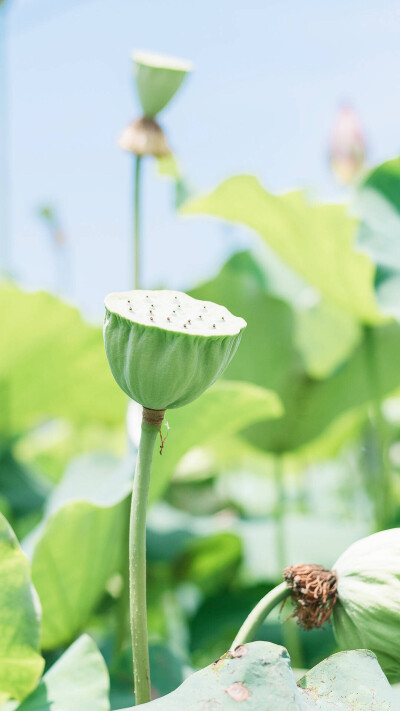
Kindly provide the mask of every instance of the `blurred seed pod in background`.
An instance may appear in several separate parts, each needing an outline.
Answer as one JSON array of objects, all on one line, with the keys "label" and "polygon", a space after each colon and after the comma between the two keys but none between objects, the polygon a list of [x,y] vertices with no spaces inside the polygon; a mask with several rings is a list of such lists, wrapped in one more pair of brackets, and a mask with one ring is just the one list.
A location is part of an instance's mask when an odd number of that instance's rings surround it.
[{"label": "blurred seed pod in background", "polygon": [[122,149],[140,156],[151,155],[157,158],[161,158],[170,155],[171,152],[168,146],[164,132],[155,120],[150,118],[142,118],[136,120],[124,129],[120,136],[118,143]]}]

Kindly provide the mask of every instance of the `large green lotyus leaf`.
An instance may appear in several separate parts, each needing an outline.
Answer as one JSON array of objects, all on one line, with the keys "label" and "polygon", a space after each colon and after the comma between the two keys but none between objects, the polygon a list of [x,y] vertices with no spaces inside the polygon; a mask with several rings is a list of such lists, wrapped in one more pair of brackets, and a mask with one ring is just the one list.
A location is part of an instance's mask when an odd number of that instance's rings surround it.
[{"label": "large green lotyus leaf", "polygon": [[44,520],[23,543],[32,561],[32,576],[42,604],[42,646],[46,649],[51,649],[71,641],[81,632],[102,596],[109,578],[119,567],[125,531],[124,502],[130,488],[134,469],[134,458],[130,457],[120,463],[110,456],[88,455],[80,458],[72,464],[61,483],[50,497]]},{"label": "large green lotyus leaf", "polygon": [[394,693],[379,666],[373,654],[365,650],[339,653],[327,659],[308,673],[297,684],[290,665],[289,655],[283,647],[266,642],[255,642],[239,647],[234,653],[229,652],[214,663],[189,677],[179,688],[167,696],[144,705],[153,711],[230,711],[262,711],[395,711],[396,707]]},{"label": "large green lotyus leaf", "polygon": [[152,475],[150,486],[150,501],[154,501],[162,495],[172,476],[180,459],[194,446],[200,446],[212,439],[234,433],[254,423],[282,416],[282,406],[276,394],[268,390],[243,382],[218,382],[199,398],[185,407],[167,411],[166,417],[170,430],[161,456],[155,454],[153,458]]},{"label": "large green lotyus leaf", "polygon": [[[238,254],[229,260],[214,279],[196,288],[192,293],[196,298],[209,299],[224,303],[230,309],[241,313],[247,322],[247,329],[239,349],[226,372],[226,377],[232,380],[249,380],[260,386],[274,390],[282,400],[285,414],[279,419],[252,425],[251,441],[266,451],[280,453],[308,448],[307,457],[317,459],[331,455],[349,434],[354,432],[367,415],[367,407],[374,396],[370,386],[366,344],[363,340],[357,344],[350,335],[349,346],[353,341],[353,350],[342,356],[330,376],[322,379],[309,376],[309,355],[299,343],[299,328],[296,314],[289,304],[268,293],[268,288],[253,259],[247,254]],[[382,395],[388,395],[400,386],[400,372],[398,366],[400,355],[400,327],[392,322],[372,330],[377,367]],[[339,340],[346,339],[347,329],[331,320],[332,336]],[[326,342],[317,367],[327,362],[324,352],[330,346],[324,330],[319,342],[319,349]],[[315,340],[315,324],[306,328],[313,331]],[[300,330],[304,338],[303,324]]]},{"label": "large green lotyus leaf", "polygon": [[26,698],[16,711],[109,711],[110,707],[109,698],[109,679],[108,672],[105,662],[96,645],[89,636],[84,635],[75,642],[46,673],[38,686],[32,694]]},{"label": "large green lotyus leaf", "polygon": [[39,652],[40,622],[40,604],[31,581],[30,566],[27,558],[20,548],[14,533],[4,517],[0,514],[0,705],[9,698],[21,700],[34,688],[42,673],[44,662]]},{"label": "large green lotyus leaf", "polygon": [[28,293],[8,283],[0,287],[0,330],[8,337],[2,339],[0,354],[0,389],[2,397],[2,410],[0,414],[0,429],[11,435],[51,417],[65,418],[77,425],[84,427],[93,422],[109,426],[120,424],[124,417],[125,398],[115,386],[107,365],[101,330],[85,323],[78,311],[50,294],[43,292]]},{"label": "large green lotyus leaf", "polygon": [[270,247],[294,270],[338,306],[362,322],[372,324],[381,322],[383,318],[377,304],[374,289],[375,266],[367,256],[357,251],[355,244],[356,221],[349,216],[345,206],[330,204],[311,204],[302,192],[295,191],[280,195],[274,195],[265,190],[255,177],[248,175],[238,175],[230,178],[222,183],[212,192],[194,199],[182,206],[181,213],[185,215],[204,214],[241,224],[257,232]]}]

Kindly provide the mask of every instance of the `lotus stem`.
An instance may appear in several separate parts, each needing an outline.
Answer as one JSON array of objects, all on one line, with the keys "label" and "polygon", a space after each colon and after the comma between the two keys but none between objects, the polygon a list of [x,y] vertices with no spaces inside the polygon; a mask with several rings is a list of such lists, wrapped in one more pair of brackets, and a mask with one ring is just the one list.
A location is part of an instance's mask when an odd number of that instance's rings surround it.
[{"label": "lotus stem", "polygon": [[282,571],[286,564],[286,546],[285,523],[284,517],[285,513],[285,496],[284,475],[282,455],[278,455],[275,457],[274,468],[274,477],[276,500],[274,516],[275,520],[276,540],[276,549],[278,565],[279,569]]},{"label": "lotus stem", "polygon": [[142,173],[141,168],[142,160],[142,156],[138,155],[135,155],[134,162],[134,281],[133,288],[137,290],[141,288],[141,268],[140,259],[141,255],[140,230],[141,206],[141,179]]},{"label": "lotus stem", "polygon": [[253,640],[258,630],[268,615],[275,607],[289,596],[292,592],[285,581],[274,588],[263,597],[250,613],[241,627],[230,648],[233,650],[240,645],[244,644]]},{"label": "lotus stem", "polygon": [[[130,616],[136,705],[149,702],[151,698],[151,693],[148,642],[146,593],[146,518],[152,459],[155,442],[160,430],[161,423],[151,424],[145,420],[147,410],[144,409],[141,431],[141,437],[133,485],[130,520],[129,553],[130,591]],[[152,411],[162,413],[161,422],[164,411]]]},{"label": "lotus stem", "polygon": [[366,354],[366,364],[373,410],[372,419],[375,429],[375,434],[379,460],[380,470],[374,478],[374,490],[376,527],[378,531],[386,528],[391,519],[392,507],[391,477],[390,464],[388,456],[388,430],[382,412],[382,392],[380,380],[377,346],[374,330],[369,326],[364,327]]}]

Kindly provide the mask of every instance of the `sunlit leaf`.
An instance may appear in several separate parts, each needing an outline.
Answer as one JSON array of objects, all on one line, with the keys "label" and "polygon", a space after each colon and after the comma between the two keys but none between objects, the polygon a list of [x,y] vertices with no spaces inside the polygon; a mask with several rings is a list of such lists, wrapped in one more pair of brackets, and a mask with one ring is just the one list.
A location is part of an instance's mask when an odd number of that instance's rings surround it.
[{"label": "sunlit leaf", "polygon": [[363,322],[374,323],[382,321],[374,293],[374,266],[367,256],[357,251],[354,243],[356,224],[349,216],[344,206],[329,204],[311,204],[300,191],[279,195],[274,195],[265,190],[254,176],[240,175],[228,179],[216,188],[213,192],[190,201],[181,208],[182,214],[200,214],[211,215],[247,226],[259,234],[285,262],[336,305]]},{"label": "sunlit leaf", "polygon": [[18,707],[17,711],[109,711],[110,706],[108,697],[109,685],[109,680],[107,668],[103,658],[92,639],[86,635],[79,638],[60,658],[47,672],[34,692]]},{"label": "sunlit leaf", "polygon": [[124,502],[128,492],[134,469],[134,459],[129,458],[120,464],[107,455],[103,463],[98,455],[81,457],[70,469],[59,488],[54,491],[48,505],[46,518],[23,544],[32,559],[32,576],[42,604],[42,645],[46,650],[70,642],[83,628],[102,596],[108,580],[119,565],[125,531]]},{"label": "sunlit leaf", "polygon": [[86,324],[77,310],[45,292],[27,293],[9,283],[0,287],[0,328],[7,338],[3,339],[0,355],[0,381],[4,384],[5,396],[1,422],[3,428],[9,433],[22,430],[50,417],[64,417],[79,425],[86,426],[91,420],[109,425],[120,424],[124,419],[125,398],[113,381],[105,355],[101,329]]},{"label": "sunlit leaf", "polygon": [[[284,415],[278,420],[254,424],[247,434],[251,442],[267,451],[282,454],[301,451],[310,459],[332,456],[346,439],[357,431],[367,415],[367,407],[373,398],[367,364],[367,347],[364,340],[354,344],[346,360],[328,377],[323,380],[310,377],[298,348],[298,334],[295,315],[289,305],[267,293],[260,274],[250,266],[248,256],[246,262],[237,255],[224,266],[215,279],[202,285],[192,292],[195,297],[224,303],[233,313],[240,313],[246,320],[248,325],[240,347],[226,372],[228,379],[248,380],[277,392],[283,403]],[[400,358],[400,329],[395,323],[378,327],[373,332],[381,392],[383,396],[392,393],[400,384],[400,373],[397,365]],[[343,327],[341,323],[335,336],[340,339]],[[322,366],[323,359],[329,360],[329,354],[319,361]],[[329,339],[324,342],[329,350]]]},{"label": "sunlit leaf", "polygon": [[44,662],[39,653],[40,621],[40,605],[31,582],[30,568],[28,560],[20,548],[17,539],[4,517],[0,515],[0,678],[0,705],[9,698],[21,700],[34,688],[42,673]]}]

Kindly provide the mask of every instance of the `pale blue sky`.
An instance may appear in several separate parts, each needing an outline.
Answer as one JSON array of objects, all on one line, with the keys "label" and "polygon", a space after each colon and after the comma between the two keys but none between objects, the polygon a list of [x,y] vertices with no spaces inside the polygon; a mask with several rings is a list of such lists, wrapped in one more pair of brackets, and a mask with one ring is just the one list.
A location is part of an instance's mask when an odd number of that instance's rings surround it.
[{"label": "pale blue sky", "polygon": [[[339,0],[335,2],[271,0],[141,0],[10,0],[8,59],[10,92],[13,265],[25,285],[51,287],[54,281],[54,261],[45,230],[35,216],[36,205],[49,201],[57,206],[70,242],[70,261],[74,277],[73,299],[92,315],[101,315],[103,294],[130,287],[131,159],[116,147],[116,138],[123,126],[139,112],[131,78],[130,51],[135,48],[171,53],[194,61],[196,69],[161,119],[168,136],[193,184],[203,191],[234,172],[255,172],[270,189],[279,190],[300,186],[330,197],[337,193],[326,158],[330,130],[339,103],[349,101],[361,116],[369,146],[370,161],[376,162],[396,154],[400,147],[400,6],[397,0]],[[144,274],[146,284],[185,288],[216,270],[227,253],[247,240],[240,233],[203,220],[179,220],[172,209],[171,185],[154,177],[153,165],[149,162],[145,171]]]}]

